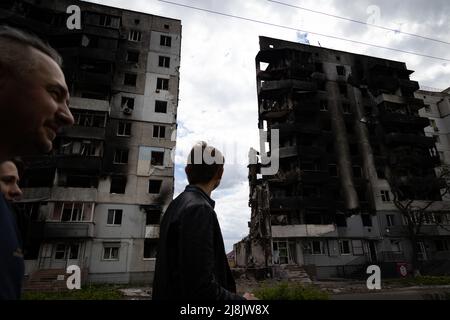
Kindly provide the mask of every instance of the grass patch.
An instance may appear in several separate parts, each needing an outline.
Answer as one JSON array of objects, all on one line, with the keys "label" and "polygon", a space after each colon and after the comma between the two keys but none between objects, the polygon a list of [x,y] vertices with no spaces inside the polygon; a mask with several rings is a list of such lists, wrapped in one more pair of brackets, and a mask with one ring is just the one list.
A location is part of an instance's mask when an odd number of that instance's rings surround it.
[{"label": "grass patch", "polygon": [[448,276],[417,276],[419,277],[404,278],[400,279],[396,279],[386,280],[385,282],[389,284],[395,285],[414,286],[440,285],[450,285],[450,277]]},{"label": "grass patch", "polygon": [[123,296],[121,292],[117,291],[123,286],[111,285],[100,285],[87,285],[79,290],[75,290],[59,292],[25,292],[22,296],[22,300],[121,300]]},{"label": "grass patch", "polygon": [[298,284],[291,284],[284,282],[275,286],[267,287],[269,286],[263,285],[260,289],[255,290],[254,295],[258,298],[262,300],[328,300],[329,298],[328,293],[321,291],[313,286],[306,286]]}]

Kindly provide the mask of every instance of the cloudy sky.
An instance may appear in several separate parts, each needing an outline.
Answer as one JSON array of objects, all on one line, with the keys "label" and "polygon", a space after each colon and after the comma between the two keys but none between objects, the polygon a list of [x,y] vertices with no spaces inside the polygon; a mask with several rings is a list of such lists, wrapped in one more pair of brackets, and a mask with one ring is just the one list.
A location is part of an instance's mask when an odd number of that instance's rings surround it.
[{"label": "cloudy sky", "polygon": [[[311,45],[331,48],[406,62],[409,69],[416,70],[411,79],[419,81],[421,86],[444,89],[450,86],[450,44],[406,35],[406,32],[450,43],[450,26],[447,22],[450,11],[450,0],[360,0],[356,1],[342,0],[248,0],[244,1],[234,0],[170,0],[171,3],[155,0],[89,0],[98,3],[182,20],[182,34],[180,100],[178,110],[177,158],[175,180],[175,195],[180,194],[187,182],[183,169],[186,154],[195,142],[203,140],[223,150],[227,161],[235,163],[226,165],[222,185],[212,194],[221,226],[227,251],[232,250],[232,245],[248,234],[247,223],[250,217],[250,210],[248,206],[247,154],[250,147],[258,147],[257,104],[255,69],[255,57],[259,49],[258,36],[262,35],[292,41],[302,41],[306,38]],[[353,40],[441,58],[440,60],[343,41],[325,35]],[[259,21],[263,23],[228,17],[172,4],[176,3]],[[400,31],[396,32],[335,18],[328,15],[339,16]],[[326,12],[328,16],[311,11]],[[307,11],[292,6],[302,7],[311,10]],[[287,6],[276,2],[291,4]]]}]

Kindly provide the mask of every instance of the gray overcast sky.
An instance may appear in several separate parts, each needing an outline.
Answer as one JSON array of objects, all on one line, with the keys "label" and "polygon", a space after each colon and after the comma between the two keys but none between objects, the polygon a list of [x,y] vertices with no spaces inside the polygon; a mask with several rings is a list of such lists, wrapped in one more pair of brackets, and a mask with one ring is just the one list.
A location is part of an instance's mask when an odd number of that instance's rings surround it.
[{"label": "gray overcast sky", "polygon": [[[174,5],[155,0],[89,0],[98,3],[182,20],[183,31],[182,36],[180,96],[178,119],[177,157],[175,180],[175,195],[180,194],[187,182],[183,171],[185,157],[193,144],[202,139],[224,151],[227,160],[236,156],[235,165],[226,165],[222,185],[212,194],[223,233],[227,252],[232,250],[232,245],[248,234],[247,222],[250,218],[250,210],[248,206],[247,154],[250,147],[258,147],[257,108],[255,57],[259,49],[257,37],[261,35],[298,42],[298,35],[295,31],[217,15]],[[193,0],[171,0],[175,2],[313,32],[335,36],[418,53],[450,59],[450,45],[428,41],[391,31],[382,30],[289,7],[265,0]],[[448,18],[450,11],[450,0],[360,0],[356,1],[342,0],[278,0],[283,2],[354,19],[450,42]],[[406,62],[409,69],[416,71],[411,77],[423,86],[445,89],[450,86],[450,62],[441,61],[332,39],[308,33],[307,38],[311,44],[346,51]]]}]

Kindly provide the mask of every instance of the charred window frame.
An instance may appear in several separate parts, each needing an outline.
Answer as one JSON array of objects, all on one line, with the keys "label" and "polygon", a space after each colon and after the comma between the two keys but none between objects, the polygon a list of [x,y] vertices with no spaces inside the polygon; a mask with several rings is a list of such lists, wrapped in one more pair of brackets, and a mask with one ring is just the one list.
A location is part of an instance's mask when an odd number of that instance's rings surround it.
[{"label": "charred window frame", "polygon": [[162,184],[162,180],[150,179],[149,182],[148,193],[151,194],[158,194],[160,193]]},{"label": "charred window frame", "polygon": [[114,164],[128,164],[128,160],[129,150],[127,149],[116,149],[114,155]]},{"label": "charred window frame", "polygon": [[118,124],[117,136],[126,137],[130,137],[131,135],[131,129],[132,123],[128,122],[124,122],[120,121]]},{"label": "charred window frame", "polygon": [[146,212],[146,224],[147,226],[152,225],[158,225],[160,224],[161,216],[161,210],[149,210],[147,211]]},{"label": "charred window frame", "polygon": [[126,61],[129,63],[137,63],[139,62],[139,58],[140,54],[138,51],[127,51]]},{"label": "charred window frame", "polygon": [[140,42],[142,38],[142,32],[137,30],[130,30],[129,35],[129,36],[128,40],[134,42]]},{"label": "charred window frame", "polygon": [[151,165],[156,166],[163,166],[164,164],[164,152],[158,151],[152,151],[151,154]]},{"label": "charred window frame", "polygon": [[110,193],[113,194],[125,194],[126,188],[127,180],[126,176],[111,176],[111,180]]},{"label": "charred window frame", "polygon": [[158,239],[154,239],[146,238],[144,241],[144,247],[143,258],[146,259],[152,259],[156,258],[157,250]]},{"label": "charred window frame", "polygon": [[125,73],[124,76],[124,80],[123,84],[127,86],[135,87],[137,83],[137,74],[131,73]]}]

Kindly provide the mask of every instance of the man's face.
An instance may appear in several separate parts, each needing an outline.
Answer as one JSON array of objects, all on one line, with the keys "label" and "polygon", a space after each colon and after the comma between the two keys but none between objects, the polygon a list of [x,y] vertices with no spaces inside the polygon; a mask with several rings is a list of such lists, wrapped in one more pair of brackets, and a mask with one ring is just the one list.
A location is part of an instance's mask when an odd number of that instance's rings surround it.
[{"label": "man's face", "polygon": [[1,143],[7,143],[10,156],[44,153],[51,151],[53,146],[52,142],[60,129],[64,126],[73,124],[74,120],[68,106],[69,95],[64,75],[56,62],[46,55],[35,49],[31,49],[36,61],[36,66],[32,71],[25,75],[10,79],[3,84],[0,94],[0,102],[3,106],[3,110],[7,110],[5,121],[3,130],[9,136]]},{"label": "man's face", "polygon": [[9,201],[18,200],[22,196],[22,192],[18,185],[19,183],[19,177],[17,168],[13,162],[9,161],[6,161],[0,164],[0,192],[4,194],[5,198]]}]

